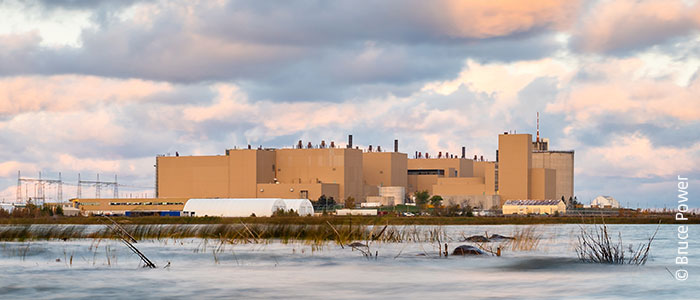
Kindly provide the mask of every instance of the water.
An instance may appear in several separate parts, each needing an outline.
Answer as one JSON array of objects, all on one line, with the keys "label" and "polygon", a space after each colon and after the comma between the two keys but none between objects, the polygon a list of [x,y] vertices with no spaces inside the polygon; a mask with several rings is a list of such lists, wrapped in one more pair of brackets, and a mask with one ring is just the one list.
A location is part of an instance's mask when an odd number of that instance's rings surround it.
[{"label": "water", "polygon": [[[537,231],[543,235],[536,251],[514,252],[507,248],[501,257],[438,257],[438,244],[420,243],[393,243],[371,244],[371,251],[379,254],[377,258],[368,259],[360,252],[341,248],[332,242],[318,248],[302,243],[284,244],[278,241],[256,244],[225,245],[218,251],[219,241],[197,239],[140,241],[136,246],[157,265],[158,269],[143,269],[139,259],[117,240],[86,240],[11,242],[0,243],[0,299],[87,299],[111,297],[116,299],[133,298],[284,298],[310,299],[403,298],[544,299],[698,299],[697,292],[700,275],[698,242],[692,241],[690,247],[689,279],[683,282],[675,280],[668,270],[675,271],[674,261],[677,249],[676,225],[662,225],[653,244],[649,261],[643,266],[596,265],[578,262],[573,247],[579,227],[575,225],[538,225]],[[511,235],[518,226],[504,225],[484,226],[445,226],[441,228],[450,236],[449,249],[467,243],[458,241],[463,235],[494,234]],[[624,244],[645,242],[657,225],[609,225],[610,233],[621,232]],[[700,225],[690,225],[691,240],[700,230]],[[434,226],[422,226],[418,229],[428,229]]]}]

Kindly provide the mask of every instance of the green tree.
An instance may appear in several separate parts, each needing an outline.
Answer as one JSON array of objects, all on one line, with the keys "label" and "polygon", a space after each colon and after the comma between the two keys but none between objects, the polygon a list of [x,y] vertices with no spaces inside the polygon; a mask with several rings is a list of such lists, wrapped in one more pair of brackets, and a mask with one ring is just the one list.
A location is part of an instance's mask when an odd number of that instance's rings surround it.
[{"label": "green tree", "polygon": [[431,197],[429,201],[430,201],[431,205],[436,208],[440,206],[442,203],[443,199],[442,197],[438,195],[435,195]]},{"label": "green tree", "polygon": [[418,191],[414,193],[415,201],[418,206],[423,207],[426,205],[430,196],[428,192],[429,191]]},{"label": "green tree", "polygon": [[351,196],[350,196],[346,198],[345,203],[345,208],[355,208],[355,198]]},{"label": "green tree", "polygon": [[64,214],[63,208],[61,204],[58,204],[55,209],[55,215],[61,216],[65,215]]}]

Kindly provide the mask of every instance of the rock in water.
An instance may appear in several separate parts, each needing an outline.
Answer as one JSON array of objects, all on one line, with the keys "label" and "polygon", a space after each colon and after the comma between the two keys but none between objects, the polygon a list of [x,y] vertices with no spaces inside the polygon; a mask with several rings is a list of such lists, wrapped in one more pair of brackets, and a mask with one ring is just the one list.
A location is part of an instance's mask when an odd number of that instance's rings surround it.
[{"label": "rock in water", "polygon": [[471,236],[465,239],[464,241],[482,243],[489,242],[489,240],[487,237],[478,235],[473,235],[475,236]]},{"label": "rock in water", "polygon": [[494,234],[488,239],[493,240],[497,240],[495,241],[502,240],[512,240],[516,239],[513,237],[503,236],[498,234]]},{"label": "rock in water", "polygon": [[483,251],[473,246],[467,245],[463,245],[456,247],[453,252],[452,255],[481,255],[485,254]]}]

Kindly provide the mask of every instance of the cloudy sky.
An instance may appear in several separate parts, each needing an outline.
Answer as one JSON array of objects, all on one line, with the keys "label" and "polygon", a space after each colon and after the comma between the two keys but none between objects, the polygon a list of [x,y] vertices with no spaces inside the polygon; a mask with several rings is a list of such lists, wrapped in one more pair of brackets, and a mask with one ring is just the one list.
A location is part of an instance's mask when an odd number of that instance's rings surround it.
[{"label": "cloudy sky", "polygon": [[0,1],[0,199],[15,200],[18,169],[28,176],[57,177],[59,171],[66,182],[64,197],[74,197],[78,172],[83,179],[112,178],[117,173],[124,192],[152,193],[155,155],[178,152],[182,155],[219,154],[235,146],[291,147],[297,140],[345,142],[347,134],[354,134],[356,144],[389,147],[397,137],[403,152],[458,152],[464,144],[469,154],[494,159],[498,133],[510,130],[535,134],[536,112],[541,116],[541,135],[550,138],[550,149],[576,150],[575,194],[585,202],[600,194],[615,196],[625,206],[673,207],[677,174],[689,177],[696,195],[700,181],[700,4],[695,1],[597,1],[545,0],[526,4],[519,0],[487,1],[98,1],[75,0],[17,1]]}]

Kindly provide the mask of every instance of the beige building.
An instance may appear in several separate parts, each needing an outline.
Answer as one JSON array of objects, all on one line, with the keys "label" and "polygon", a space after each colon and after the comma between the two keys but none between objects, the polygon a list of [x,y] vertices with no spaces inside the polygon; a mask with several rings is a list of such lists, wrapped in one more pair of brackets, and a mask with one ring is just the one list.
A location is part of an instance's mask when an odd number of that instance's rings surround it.
[{"label": "beige building", "polygon": [[446,205],[453,204],[465,205],[486,209],[498,208],[500,204],[500,198],[496,194],[495,183],[496,179],[495,170],[496,162],[479,161],[463,158],[433,158],[429,159],[419,158],[417,159],[409,159],[408,168],[408,177],[409,193],[413,194],[417,191],[427,191],[432,195],[439,195],[443,198]]},{"label": "beige building", "polygon": [[542,168],[553,169],[556,171],[555,178],[556,183],[554,199],[561,199],[563,195],[565,201],[567,201],[574,196],[574,151],[560,151],[538,150],[534,150],[532,154],[532,168]]},{"label": "beige building", "polygon": [[499,176],[499,194],[501,197],[501,201],[505,201],[513,199],[530,199],[530,178],[529,176],[531,167],[532,137],[530,134],[509,134],[505,133],[499,135],[499,140],[498,144],[499,150],[498,172]]},{"label": "beige building", "polygon": [[[275,177],[280,183],[289,184],[338,184],[338,195],[333,198],[342,203],[347,197],[354,197],[358,203],[364,199],[363,170],[363,155],[361,150],[344,148],[323,148],[321,149],[280,149],[274,150],[276,157],[276,172]],[[323,194],[311,193],[311,190],[303,190],[296,188],[301,192],[293,198],[316,200]],[[290,195],[274,195],[274,197],[286,198]]]},{"label": "beige building", "polygon": [[566,212],[566,206],[563,201],[559,200],[507,200],[504,204],[502,208],[504,215],[517,214],[547,214],[551,215],[557,212],[562,214]]},{"label": "beige building", "polygon": [[412,194],[418,191],[426,190],[433,195],[433,186],[437,184],[439,178],[473,177],[474,165],[473,160],[461,158],[418,158],[416,159],[409,159],[407,164],[408,186],[408,193]]},{"label": "beige building", "polygon": [[362,177],[362,150],[342,148],[323,148],[321,149],[280,149],[274,150],[230,149],[226,151],[226,155],[212,156],[158,156],[156,165],[157,197],[216,198],[296,198],[316,200],[322,195],[333,198],[340,203],[349,196],[359,200],[363,199],[364,189]]},{"label": "beige building", "polygon": [[125,215],[127,212],[136,213],[162,215],[168,215],[169,212],[178,213],[183,210],[184,206],[188,199],[184,198],[89,198],[70,199],[75,208],[79,209],[81,214],[86,215],[94,214],[95,215]]},{"label": "beige building", "polygon": [[498,186],[498,192],[501,198],[501,202],[504,203],[509,200],[526,200],[530,199],[539,200],[548,200],[556,198],[556,169],[539,167],[534,167],[533,162],[533,147],[532,136],[529,134],[512,134],[504,133],[499,136]]},{"label": "beige building", "polygon": [[[352,196],[358,204],[364,202],[369,198],[373,201],[390,203],[380,191],[384,188],[405,191],[405,196],[424,190],[433,195],[440,195],[448,202],[489,209],[502,206],[506,200],[540,200],[559,199],[563,195],[567,198],[573,195],[573,152],[547,151],[547,144],[533,142],[535,147],[546,150],[533,150],[533,143],[531,134],[503,134],[499,135],[497,161],[478,161],[464,158],[464,148],[461,159],[447,155],[443,158],[421,158],[409,159],[405,153],[399,153],[395,144],[395,152],[380,152],[364,151],[356,148],[314,147],[287,149],[228,149],[225,155],[201,156],[159,156],[156,162],[156,185],[158,198],[273,198],[317,200],[320,196],[332,197],[339,203]],[[392,194],[395,203],[402,203],[402,197]]]}]

